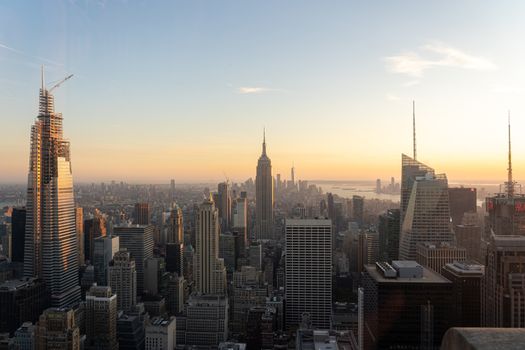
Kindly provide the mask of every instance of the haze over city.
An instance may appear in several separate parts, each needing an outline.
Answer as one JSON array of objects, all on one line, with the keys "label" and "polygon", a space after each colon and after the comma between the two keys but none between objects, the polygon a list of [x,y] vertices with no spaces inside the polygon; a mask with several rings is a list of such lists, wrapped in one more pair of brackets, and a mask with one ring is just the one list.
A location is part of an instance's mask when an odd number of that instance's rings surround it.
[{"label": "haze over city", "polygon": [[515,178],[525,177],[525,139],[517,137],[525,127],[524,74],[525,51],[521,39],[525,30],[521,15],[525,4],[515,1],[491,2],[380,2],[376,3],[277,1],[251,2],[236,1],[222,2],[188,1],[165,2],[121,1],[36,1],[0,3],[0,99],[2,106],[2,140],[0,150],[0,183],[25,183],[29,153],[27,145],[29,128],[37,114],[37,94],[40,83],[39,65],[45,64],[48,86],[71,73],[74,77],[56,91],[58,111],[64,114],[64,129],[72,142],[75,182],[118,180],[159,183],[173,177],[179,182],[218,181],[227,177],[240,180],[255,176],[255,159],[259,153],[263,126],[267,131],[267,141],[275,172],[288,176],[292,162],[303,179],[367,179],[399,177],[400,152],[411,154],[412,137],[411,101],[416,99],[417,133],[419,159],[448,174],[450,181],[501,181],[505,178],[507,110],[511,110],[514,137]]}]

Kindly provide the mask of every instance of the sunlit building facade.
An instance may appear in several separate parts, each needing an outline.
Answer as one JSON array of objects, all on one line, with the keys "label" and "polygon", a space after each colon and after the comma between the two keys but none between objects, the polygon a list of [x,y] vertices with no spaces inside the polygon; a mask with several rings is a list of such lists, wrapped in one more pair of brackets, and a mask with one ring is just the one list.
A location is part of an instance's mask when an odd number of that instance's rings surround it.
[{"label": "sunlit building facade", "polygon": [[400,239],[400,251],[399,258],[405,260],[416,260],[416,245],[423,242],[436,243],[444,242],[449,243],[454,243],[454,237],[451,225],[450,216],[448,190],[448,182],[445,174],[434,175],[431,171],[424,176],[417,176],[411,184],[412,188],[401,230]]},{"label": "sunlit building facade", "polygon": [[52,305],[58,307],[64,307],[80,300],[80,288],[78,284],[78,246],[76,230],[75,210],[69,141],[63,138],[62,115],[54,111],[54,96],[46,89],[42,78],[42,87],[40,91],[39,114],[31,130],[30,158],[28,179],[27,196],[26,236],[24,251],[24,276],[29,277],[40,277],[45,281],[51,292]]}]

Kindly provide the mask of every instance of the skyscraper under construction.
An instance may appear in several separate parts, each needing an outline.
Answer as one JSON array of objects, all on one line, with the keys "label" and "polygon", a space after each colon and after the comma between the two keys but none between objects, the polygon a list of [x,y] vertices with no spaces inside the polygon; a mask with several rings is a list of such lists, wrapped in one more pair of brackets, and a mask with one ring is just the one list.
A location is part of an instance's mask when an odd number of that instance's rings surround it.
[{"label": "skyscraper under construction", "polygon": [[71,75],[49,89],[45,88],[43,69],[39,103],[39,114],[31,130],[30,160],[28,177],[26,230],[24,262],[24,275],[28,277],[37,276],[44,279],[51,291],[52,305],[56,307],[64,307],[72,304],[80,299],[80,288],[78,284],[78,247],[75,222],[75,210],[69,141],[63,138],[62,115],[54,111],[54,98],[51,92],[71,76]]}]

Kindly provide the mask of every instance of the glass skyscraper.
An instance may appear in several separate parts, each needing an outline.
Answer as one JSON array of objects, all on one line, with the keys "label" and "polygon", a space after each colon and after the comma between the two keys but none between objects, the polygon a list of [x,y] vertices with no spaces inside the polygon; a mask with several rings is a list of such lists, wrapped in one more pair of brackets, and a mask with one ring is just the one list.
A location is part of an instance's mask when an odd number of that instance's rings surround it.
[{"label": "glass skyscraper", "polygon": [[24,251],[24,275],[28,277],[37,276],[44,279],[51,292],[52,305],[56,307],[64,307],[78,301],[80,297],[80,288],[78,284],[78,252],[75,222],[75,209],[72,173],[70,160],[70,143],[63,137],[62,114],[54,112],[54,96],[46,89],[42,77],[42,87],[40,91],[39,108],[39,114],[31,130],[30,158],[27,193],[26,235]]}]

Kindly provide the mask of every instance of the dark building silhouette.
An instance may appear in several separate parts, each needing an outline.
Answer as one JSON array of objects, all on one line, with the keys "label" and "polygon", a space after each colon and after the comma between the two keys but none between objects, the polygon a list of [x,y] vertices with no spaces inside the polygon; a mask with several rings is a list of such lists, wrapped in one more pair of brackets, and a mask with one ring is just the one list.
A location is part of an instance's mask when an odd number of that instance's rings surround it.
[{"label": "dark building silhouette", "polygon": [[18,280],[11,280],[0,284],[0,332],[8,332],[12,334],[22,323],[27,321],[36,322],[43,311],[50,306],[50,293],[46,286],[45,282],[41,279],[33,278],[26,278]]},{"label": "dark building silhouette", "polygon": [[482,305],[481,301],[482,289],[482,280],[484,276],[484,266],[476,263],[468,262],[453,262],[455,263],[446,264],[442,270],[441,274],[446,278],[451,281],[453,285],[454,305],[455,305],[456,317],[454,321],[454,327],[481,327],[481,315]]},{"label": "dark building silhouette", "polygon": [[144,323],[140,316],[136,315],[127,315],[121,312],[120,311],[117,321],[117,328],[118,346],[119,350],[144,350],[144,342],[146,337],[144,327]]},{"label": "dark building silhouette", "polygon": [[463,215],[466,213],[475,213],[477,209],[477,195],[476,188],[471,188],[460,187],[456,188],[449,188],[449,193],[450,213],[452,220],[453,227],[462,223]]},{"label": "dark building silhouette", "polygon": [[386,261],[398,260],[399,254],[400,217],[400,209],[389,209],[387,212],[379,216],[379,223],[378,227],[379,239],[379,258]]},{"label": "dark building silhouette", "polygon": [[148,203],[136,203],[134,207],[134,224],[143,225],[149,225],[150,223],[150,208]]},{"label": "dark building silhouette", "polygon": [[26,215],[26,210],[24,206],[20,208],[13,208],[11,221],[12,223],[12,252],[11,261],[24,263],[24,251],[25,237]]},{"label": "dark building silhouette", "polygon": [[363,223],[364,215],[364,197],[356,195],[355,194],[352,198],[353,218],[353,220],[361,225]]},{"label": "dark building silhouette", "polygon": [[364,349],[437,349],[445,332],[452,326],[451,310],[455,310],[454,300],[451,291],[452,283],[438,274],[412,261],[394,261],[392,265],[382,262],[375,265],[366,265],[363,277],[364,299]]}]

